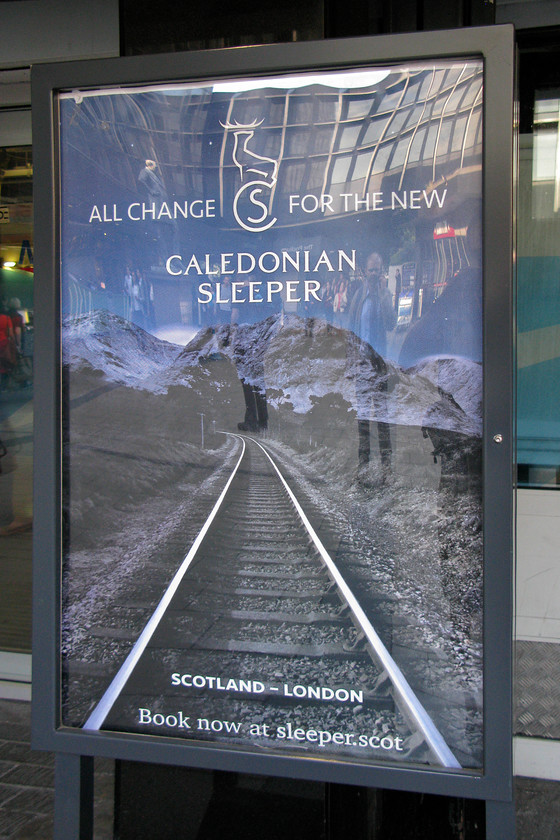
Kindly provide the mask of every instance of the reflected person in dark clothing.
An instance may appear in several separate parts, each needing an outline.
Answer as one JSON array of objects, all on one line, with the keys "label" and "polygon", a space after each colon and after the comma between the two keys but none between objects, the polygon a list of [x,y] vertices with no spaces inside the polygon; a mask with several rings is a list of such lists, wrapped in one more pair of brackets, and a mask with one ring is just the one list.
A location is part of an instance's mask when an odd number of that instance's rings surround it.
[{"label": "reflected person in dark clothing", "polygon": [[[366,275],[361,286],[355,293],[350,303],[348,315],[348,327],[354,334],[349,350],[356,390],[358,419],[358,482],[366,487],[372,482],[367,473],[370,462],[370,420],[372,413],[386,414],[387,390],[387,367],[385,361],[387,353],[387,332],[395,328],[396,316],[391,295],[385,282],[382,257],[375,251],[368,256],[366,263]],[[390,475],[392,450],[389,424],[383,420],[373,420],[376,424],[381,463],[381,478],[382,484]],[[375,378],[372,384],[372,371]]]},{"label": "reflected person in dark clothing", "polygon": [[[264,376],[264,352],[267,344],[264,344],[262,350],[262,360],[253,371],[252,382],[239,373],[242,364],[238,364],[238,375],[242,384],[245,406],[244,420],[238,423],[238,430],[246,432],[266,431],[268,427],[268,409]],[[257,279],[253,274],[243,279],[244,291],[240,295],[240,301],[232,305],[231,312],[231,322],[233,334],[234,356],[242,363],[243,347],[242,342],[236,341],[236,332],[239,326],[251,323],[254,304],[249,303],[249,285]],[[256,297],[256,302],[259,307],[263,304],[262,297]]]},{"label": "reflected person in dark clothing", "polygon": [[421,319],[412,326],[403,343],[399,357],[399,364],[406,369],[429,357],[461,357],[477,362],[482,362],[482,243],[481,210],[477,207],[472,213],[467,226],[466,249],[468,256],[468,265],[463,265],[450,280],[442,293],[423,314]]},{"label": "reflected person in dark clothing", "polygon": [[[168,201],[167,192],[156,162],[151,159],[146,159],[144,168],[138,174],[138,182],[148,194],[151,205],[145,224],[148,225],[151,233],[155,231],[160,242],[160,257],[165,258],[171,253],[179,253],[176,221],[169,218],[165,215],[158,216],[162,204]],[[156,214],[151,214],[153,209]]]},{"label": "reflected person in dark clothing", "polygon": [[438,358],[442,373],[437,382],[439,398],[429,409],[423,424],[423,434],[432,441],[434,460],[439,459],[441,467],[440,488],[456,495],[469,489],[479,489],[481,474],[481,440],[447,430],[442,419],[448,414],[450,403],[456,404],[451,394],[445,392],[446,359],[481,364],[483,347],[482,332],[483,311],[482,304],[482,247],[481,208],[477,205],[471,211],[467,224],[466,253],[468,262],[461,267],[450,280],[442,293],[411,328],[403,343],[398,362],[406,370],[429,358]]},{"label": "reflected person in dark clothing", "polygon": [[145,188],[152,200],[161,202],[166,201],[167,196],[163,182],[156,172],[156,162],[150,159],[146,159],[144,168],[140,172],[138,178],[139,183]]}]

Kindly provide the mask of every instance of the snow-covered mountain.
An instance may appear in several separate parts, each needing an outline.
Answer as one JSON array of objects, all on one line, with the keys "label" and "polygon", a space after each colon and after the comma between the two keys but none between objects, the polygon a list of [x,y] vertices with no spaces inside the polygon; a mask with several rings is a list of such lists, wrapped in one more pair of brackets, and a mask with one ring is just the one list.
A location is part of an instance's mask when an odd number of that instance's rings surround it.
[{"label": "snow-covered mountain", "polygon": [[352,334],[345,330],[331,327],[321,320],[314,320],[313,325],[294,315],[272,316],[257,324],[201,330],[180,355],[165,376],[168,381],[179,381],[186,366],[205,363],[219,355],[228,358],[235,367],[239,378],[266,391],[270,407],[290,404],[297,415],[311,411],[316,401],[330,394],[340,395],[357,416],[403,425],[421,426],[425,424],[480,437],[481,426],[482,368],[477,363],[461,358],[431,358],[406,371],[393,363],[383,360],[369,347],[366,352]]},{"label": "snow-covered mountain", "polygon": [[108,382],[150,389],[157,393],[163,390],[158,384],[158,378],[169,366],[181,351],[180,347],[156,338],[132,323],[105,310],[96,310],[90,313],[62,320],[63,363],[69,365],[72,371],[85,370],[100,371]]},{"label": "snow-covered mountain", "polygon": [[465,358],[455,357],[430,357],[406,372],[412,376],[423,376],[433,384],[452,396],[455,401],[467,415],[477,421],[481,430],[482,420],[482,404],[483,374],[481,364]]},{"label": "snow-covered mountain", "polygon": [[86,369],[98,371],[109,381],[161,394],[176,386],[195,390],[199,399],[206,399],[216,406],[220,392],[235,387],[236,381],[254,386],[266,394],[269,410],[288,410],[299,416],[309,415],[318,402],[333,394],[352,416],[407,426],[429,426],[476,437],[481,435],[482,370],[480,365],[463,358],[430,358],[405,371],[395,364],[381,359],[371,348],[365,347],[348,331],[335,328],[318,319],[311,321],[294,316],[273,315],[256,324],[202,328],[184,349],[160,340],[115,315],[105,312],[94,312],[63,324],[64,360],[73,372]]}]

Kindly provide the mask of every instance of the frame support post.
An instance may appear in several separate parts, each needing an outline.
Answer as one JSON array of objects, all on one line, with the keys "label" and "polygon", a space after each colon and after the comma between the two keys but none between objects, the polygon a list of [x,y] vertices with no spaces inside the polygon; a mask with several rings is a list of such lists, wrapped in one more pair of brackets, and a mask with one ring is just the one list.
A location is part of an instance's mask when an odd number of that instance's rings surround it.
[{"label": "frame support post", "polygon": [[515,801],[501,802],[486,800],[486,836],[487,840],[516,840]]},{"label": "frame support post", "polygon": [[92,757],[61,753],[57,753],[55,757],[55,802],[54,825],[54,840],[93,840],[93,794],[94,790],[93,775],[94,766]]}]

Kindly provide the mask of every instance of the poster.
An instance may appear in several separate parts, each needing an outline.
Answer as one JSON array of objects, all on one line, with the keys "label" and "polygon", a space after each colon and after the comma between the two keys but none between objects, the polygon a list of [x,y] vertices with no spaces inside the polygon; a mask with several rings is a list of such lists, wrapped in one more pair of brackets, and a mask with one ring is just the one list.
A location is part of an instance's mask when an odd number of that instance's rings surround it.
[{"label": "poster", "polygon": [[482,60],[452,59],[316,74],[71,91],[59,94],[62,411],[63,423],[62,724],[77,728],[155,735],[274,753],[418,767],[483,769],[482,552]]}]

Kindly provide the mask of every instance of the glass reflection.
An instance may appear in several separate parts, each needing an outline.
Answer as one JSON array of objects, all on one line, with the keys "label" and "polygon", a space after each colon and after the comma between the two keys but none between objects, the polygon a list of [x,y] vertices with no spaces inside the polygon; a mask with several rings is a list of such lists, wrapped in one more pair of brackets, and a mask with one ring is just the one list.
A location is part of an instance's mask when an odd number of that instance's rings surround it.
[{"label": "glass reflection", "polygon": [[3,619],[0,625],[0,650],[28,654],[31,649],[31,564],[33,420],[32,396],[33,372],[33,262],[32,192],[33,174],[31,149],[27,146],[0,148],[0,613]]},{"label": "glass reflection", "polygon": [[[481,490],[482,373],[481,172],[482,66],[474,60],[389,68],[356,90],[330,78],[282,84],[174,90],[65,94],[61,101],[63,359],[68,430],[65,442],[64,663],[64,723],[225,741],[222,719],[233,720],[243,743],[298,752],[313,748],[286,737],[288,723],[305,731],[345,732],[341,751],[325,736],[320,754],[430,765],[443,763],[423,736],[418,739],[384,683],[382,659],[336,595],[314,579],[315,544],[287,514],[269,510],[273,473],[261,446],[276,460],[313,521],[314,531],[350,586],[459,765],[478,769],[482,762],[482,547]],[[249,450],[221,513],[177,591],[177,601],[139,657],[139,666],[103,718],[90,706],[106,694],[161,597],[163,587],[200,530],[242,446]],[[358,705],[296,704],[291,686],[316,691],[318,676],[344,698],[368,693]],[[180,701],[204,722],[196,733],[157,730],[162,713]],[[213,694],[211,675],[221,673],[266,686],[267,697]],[[170,673],[188,675],[177,691],[169,687]],[[284,706],[272,699],[283,690]]]},{"label": "glass reflection", "polygon": [[560,474],[560,438],[558,389],[550,384],[557,382],[559,363],[559,335],[560,313],[558,290],[560,259],[558,245],[560,194],[560,155],[559,128],[560,96],[557,88],[534,91],[532,133],[523,133],[520,138],[518,259],[517,264],[518,296],[518,404],[518,477],[521,485],[537,487],[557,486]]}]

